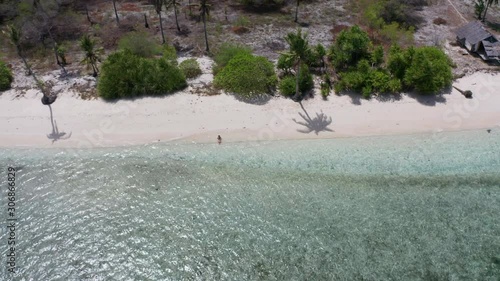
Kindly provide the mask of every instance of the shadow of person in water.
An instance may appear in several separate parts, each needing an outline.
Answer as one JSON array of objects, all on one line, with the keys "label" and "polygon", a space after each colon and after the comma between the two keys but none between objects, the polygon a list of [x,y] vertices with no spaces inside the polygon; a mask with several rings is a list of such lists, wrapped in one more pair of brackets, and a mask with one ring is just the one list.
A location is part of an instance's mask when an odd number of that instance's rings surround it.
[{"label": "shadow of person in water", "polygon": [[67,136],[65,132],[59,132],[56,121],[54,120],[53,116],[53,112],[51,106],[52,105],[48,105],[50,112],[50,116],[52,128],[52,133],[47,135],[47,138],[51,139],[53,144],[56,140],[60,140],[69,139],[71,136],[71,131],[69,135],[68,134]]},{"label": "shadow of person in water", "polygon": [[305,121],[298,121],[295,119],[291,119],[296,123],[300,125],[307,127],[303,129],[299,129],[296,131],[303,133],[309,133],[313,132],[317,135],[322,131],[334,132],[333,130],[327,127],[332,123],[332,118],[327,116],[322,112],[316,114],[315,118],[311,118],[308,113],[303,106],[301,102],[299,103],[305,114],[299,112],[300,117]]}]

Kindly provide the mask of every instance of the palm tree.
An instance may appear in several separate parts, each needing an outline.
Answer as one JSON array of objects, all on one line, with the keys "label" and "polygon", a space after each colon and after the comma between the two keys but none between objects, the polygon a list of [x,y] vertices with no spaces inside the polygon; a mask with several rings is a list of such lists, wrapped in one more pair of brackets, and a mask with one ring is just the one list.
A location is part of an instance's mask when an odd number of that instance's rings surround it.
[{"label": "palm tree", "polygon": [[163,0],[154,0],[154,3],[155,9],[159,17],[160,24],[160,28],[162,37],[162,44],[165,44],[166,42],[163,29],[163,26],[161,13],[163,4]]},{"label": "palm tree", "polygon": [[116,4],[116,0],[112,0],[113,2],[114,14],[115,12],[116,21],[118,25],[120,24],[119,21],[119,17],[117,11]]},{"label": "palm tree", "polygon": [[299,28],[296,33],[289,33],[285,38],[286,42],[289,44],[290,48],[289,52],[285,53],[285,56],[297,67],[296,76],[296,93],[293,99],[297,101],[301,93],[300,92],[299,82],[300,80],[300,68],[303,61],[304,61],[311,51],[307,39],[307,34],[302,35],[301,29]]},{"label": "palm tree", "polygon": [[297,0],[296,3],[295,19],[295,20],[293,21],[297,23],[298,21],[298,14],[299,4],[300,0]]},{"label": "palm tree", "polygon": [[88,22],[92,25],[93,23],[90,17],[89,10],[88,11],[88,6],[89,5],[85,4],[86,17]]},{"label": "palm tree", "polygon": [[97,78],[98,72],[97,62],[100,61],[99,55],[99,51],[96,49],[95,44],[95,40],[93,40],[88,36],[90,35],[84,35],[80,40],[80,46],[84,52],[85,56],[81,63],[92,67],[93,71],[93,76]]},{"label": "palm tree", "polygon": [[497,5],[499,4],[499,0],[485,0],[487,1],[486,4],[485,10],[482,18],[482,20],[484,23],[486,19],[486,15],[489,7],[494,4]]},{"label": "palm tree", "polygon": [[20,31],[12,25],[8,27],[8,34],[12,44],[15,46],[18,55],[23,62],[28,72],[28,75],[31,75],[42,92],[43,96],[41,100],[43,105],[49,105],[56,101],[57,96],[52,96],[48,95],[46,88],[44,87],[44,83],[37,78],[35,74],[32,70],[25,57],[22,52],[20,41],[21,35]]},{"label": "palm tree", "polygon": [[207,30],[206,25],[206,19],[209,15],[211,4],[207,4],[208,0],[202,0],[198,3],[194,4],[188,4],[191,6],[195,6],[199,7],[200,15],[203,21],[204,26],[204,30],[206,47],[206,51],[208,54],[209,50],[209,47]]},{"label": "palm tree", "polygon": [[8,32],[9,38],[12,44],[15,46],[17,55],[20,57],[24,64],[27,70],[28,75],[33,75],[31,68],[26,59],[22,53],[20,42],[21,34],[19,30],[10,24],[8,27]]},{"label": "palm tree", "polygon": [[[54,53],[56,60],[57,66],[58,64],[61,68],[63,72],[63,76],[67,76],[67,72],[65,68],[66,63],[65,59],[65,55],[60,46],[59,47],[57,43],[54,39],[53,42],[53,47]],[[51,34],[50,36],[52,38],[53,38]]]},{"label": "palm tree", "polygon": [[147,20],[147,16],[145,13],[144,16],[145,28],[149,28],[149,24]]},{"label": "palm tree", "polygon": [[174,11],[176,25],[178,32],[182,32],[181,31],[178,21],[178,18],[177,7],[181,5],[180,4],[177,0],[164,0],[165,2],[165,8],[166,6],[167,10],[170,5],[173,7]]}]

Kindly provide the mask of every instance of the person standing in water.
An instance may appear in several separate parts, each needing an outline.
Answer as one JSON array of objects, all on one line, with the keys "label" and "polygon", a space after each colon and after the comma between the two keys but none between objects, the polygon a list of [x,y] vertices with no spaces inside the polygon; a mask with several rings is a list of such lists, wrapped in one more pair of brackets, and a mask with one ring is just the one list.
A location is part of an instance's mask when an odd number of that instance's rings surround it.
[{"label": "person standing in water", "polygon": [[220,135],[218,135],[217,140],[218,144],[220,145],[222,141],[222,139]]}]

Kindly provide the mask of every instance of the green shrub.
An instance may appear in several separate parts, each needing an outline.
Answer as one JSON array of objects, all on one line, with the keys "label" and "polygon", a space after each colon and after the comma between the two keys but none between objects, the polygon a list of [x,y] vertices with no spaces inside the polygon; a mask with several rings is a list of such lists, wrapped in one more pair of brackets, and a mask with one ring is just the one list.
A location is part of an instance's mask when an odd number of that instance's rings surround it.
[{"label": "green shrub", "polygon": [[326,54],[326,50],[322,44],[319,44],[312,48],[306,53],[306,57],[305,62],[308,66],[312,68],[313,67],[317,68],[323,66],[323,58]]},{"label": "green shrub", "polygon": [[316,61],[319,67],[323,67],[324,65],[324,57],[326,56],[327,52],[325,48],[322,44],[317,44],[313,51],[313,52],[315,55]]},{"label": "green shrub", "polygon": [[378,46],[376,47],[375,47],[373,52],[371,54],[371,63],[375,66],[377,67],[381,65],[384,61],[384,50],[382,46]]},{"label": "green shrub", "polygon": [[329,75],[328,74],[324,74],[322,78],[323,78],[323,80],[320,85],[321,93],[322,97],[325,99],[330,95],[332,88],[332,82]]},{"label": "green shrub", "polygon": [[196,59],[192,58],[193,59],[189,59],[185,60],[179,64],[179,67],[184,74],[186,78],[195,78],[202,74],[199,64]]},{"label": "green shrub", "polygon": [[243,54],[251,55],[252,53],[251,49],[245,46],[237,44],[223,43],[216,52],[214,57],[215,65],[213,68],[213,74],[215,75],[226,66],[231,59],[237,55]]},{"label": "green shrub", "polygon": [[425,94],[436,93],[452,84],[451,62],[444,52],[437,48],[431,47],[409,48],[403,51],[399,46],[393,45],[390,50],[387,65],[387,69],[371,67],[368,61],[363,59],[358,63],[356,67],[339,73],[340,79],[335,86],[336,91],[351,90],[361,92],[364,97],[368,97],[373,93],[397,93],[405,89],[414,89]]},{"label": "green shrub", "polygon": [[177,65],[177,52],[174,46],[166,44],[163,47],[163,52],[162,57],[169,62],[173,64]]},{"label": "green shrub", "polygon": [[162,51],[160,45],[153,40],[151,36],[150,36],[145,32],[131,32],[120,39],[118,46],[119,46],[119,49],[124,50],[126,49],[131,51],[135,55],[146,58],[151,58],[157,55],[161,55]]},{"label": "green shrub", "polygon": [[296,80],[295,76],[289,75],[282,78],[279,83],[279,90],[282,95],[287,97],[291,97],[295,95],[296,91]]},{"label": "green shrub", "polygon": [[413,34],[417,25],[422,22],[422,18],[416,16],[415,9],[412,7],[420,5],[415,1],[409,0],[416,3],[401,3],[406,1],[396,0],[375,0],[365,4],[363,8],[364,12],[364,22],[371,28],[378,31],[377,35],[377,39],[387,41],[392,43],[411,44],[413,43]]},{"label": "green shrub", "polygon": [[235,20],[234,26],[241,27],[246,27],[250,25],[250,20],[245,16],[239,16],[236,21]]},{"label": "green shrub", "polygon": [[277,68],[285,72],[285,74],[290,74],[294,64],[293,60],[290,59],[289,56],[285,55],[286,54],[281,54],[278,59],[277,64]]},{"label": "green shrub", "polygon": [[361,92],[364,98],[369,98],[372,93],[399,93],[402,89],[402,85],[400,80],[392,77],[385,69],[374,69],[369,66],[367,60],[362,60],[358,65],[357,69],[342,73],[341,78],[336,89],[340,91],[349,90]]},{"label": "green shrub", "polygon": [[217,73],[214,80],[214,84],[218,87],[237,94],[245,98],[250,98],[254,96],[266,93],[273,93],[277,83],[277,78],[275,73],[273,64],[263,57],[243,53],[233,57],[221,71]]},{"label": "green shrub", "polygon": [[404,78],[404,83],[409,87],[426,94],[436,93],[452,84],[453,75],[452,74],[450,60],[443,51],[435,47],[422,47],[416,48],[412,58],[411,63],[406,71]]},{"label": "green shrub", "polygon": [[408,50],[403,50],[397,45],[393,45],[390,49],[387,63],[387,67],[391,74],[398,79],[403,80],[406,72],[406,70],[409,66],[411,62],[414,51],[413,47],[406,49]]},{"label": "green shrub", "polygon": [[335,90],[339,93],[342,91],[355,91],[360,92],[363,88],[365,86],[366,82],[369,77],[367,74],[356,70],[353,71],[345,72],[344,72],[340,74],[340,78],[341,78],[336,84]]},{"label": "green shrub", "polygon": [[355,66],[359,60],[371,57],[369,51],[372,45],[371,41],[367,33],[357,26],[354,26],[349,29],[341,31],[330,50],[330,59],[332,60],[333,64],[337,70],[344,70],[351,66]]},{"label": "green shrub", "polygon": [[407,1],[395,0],[385,0],[384,3],[383,9],[380,10],[379,16],[384,19],[385,23],[389,24],[395,22],[402,26],[402,28],[406,29],[411,28],[415,28],[425,20],[415,12],[422,6],[427,5],[426,1],[419,1],[411,0]]},{"label": "green shrub", "polygon": [[411,0],[407,1],[397,0],[376,0],[366,4],[362,8],[364,11],[364,19],[371,28],[380,29],[386,24],[397,23],[402,29],[415,28],[424,20],[416,12],[419,7],[423,5],[425,1],[417,1]]},{"label": "green shrub", "polygon": [[400,43],[405,45],[409,45],[413,44],[414,40],[414,36],[415,28],[411,26],[407,28],[401,26],[396,22],[391,23],[383,25],[380,30],[380,35],[387,41],[393,44]]},{"label": "green shrub", "polygon": [[302,92],[300,93],[304,93],[314,88],[314,83],[313,78],[309,70],[309,67],[305,66],[307,65],[302,65],[300,69],[299,89]]},{"label": "green shrub", "polygon": [[376,93],[399,93],[402,89],[401,81],[399,79],[391,78],[390,74],[383,70],[371,70],[369,78],[370,79],[368,83],[371,87],[372,91]]},{"label": "green shrub", "polygon": [[435,47],[421,47],[417,48],[413,47],[403,50],[398,45],[393,45],[390,50],[387,65],[389,72],[396,78],[400,80],[405,88],[410,89],[414,89],[422,93],[435,93],[446,87],[450,86],[452,81],[452,76],[451,67],[452,63],[443,51]]},{"label": "green shrub", "polygon": [[11,70],[9,68],[4,62],[0,61],[0,91],[4,91],[10,89],[11,85],[12,81],[13,83],[13,78]]},{"label": "green shrub", "polygon": [[98,84],[98,92],[101,97],[105,99],[111,99],[133,97],[145,95],[160,95],[169,93],[186,87],[186,81],[182,72],[176,67],[163,58],[159,59],[151,59],[139,57],[128,50],[124,50],[110,55],[102,65],[101,70],[101,75]]},{"label": "green shrub", "polygon": [[[303,64],[300,69],[299,88],[300,93],[304,93],[314,88],[314,84],[313,78],[307,65]],[[293,97],[296,93],[296,75],[288,75],[281,79],[279,87],[281,94],[287,97]]]}]

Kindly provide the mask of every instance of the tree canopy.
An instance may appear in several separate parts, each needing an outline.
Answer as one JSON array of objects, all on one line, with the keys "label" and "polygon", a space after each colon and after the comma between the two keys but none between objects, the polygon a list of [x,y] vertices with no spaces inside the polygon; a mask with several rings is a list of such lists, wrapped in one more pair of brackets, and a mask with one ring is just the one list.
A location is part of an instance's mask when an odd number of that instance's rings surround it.
[{"label": "tree canopy", "polygon": [[239,95],[245,98],[251,98],[263,94],[271,94],[275,89],[277,82],[277,78],[275,73],[273,64],[266,58],[249,54],[238,54],[230,60],[227,64],[215,77],[214,82],[216,86]]}]

